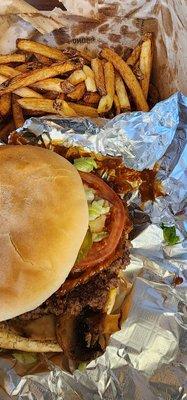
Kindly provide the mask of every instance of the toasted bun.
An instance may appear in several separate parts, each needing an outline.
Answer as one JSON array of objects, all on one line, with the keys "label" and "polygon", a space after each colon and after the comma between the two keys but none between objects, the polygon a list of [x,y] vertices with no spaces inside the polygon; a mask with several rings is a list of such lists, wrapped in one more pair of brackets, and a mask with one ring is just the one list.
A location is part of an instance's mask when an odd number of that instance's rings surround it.
[{"label": "toasted bun", "polygon": [[43,341],[33,340],[22,337],[19,335],[13,332],[9,329],[7,327],[5,324],[0,324],[0,348],[5,349],[26,351],[27,352],[62,352],[62,350],[60,346],[55,342],[49,341]]},{"label": "toasted bun", "polygon": [[88,227],[88,209],[83,185],[77,170],[64,158],[48,150],[31,146],[1,146],[0,151],[0,202],[1,206],[0,219],[0,321],[4,321],[36,308],[55,292],[66,279],[74,264]]}]

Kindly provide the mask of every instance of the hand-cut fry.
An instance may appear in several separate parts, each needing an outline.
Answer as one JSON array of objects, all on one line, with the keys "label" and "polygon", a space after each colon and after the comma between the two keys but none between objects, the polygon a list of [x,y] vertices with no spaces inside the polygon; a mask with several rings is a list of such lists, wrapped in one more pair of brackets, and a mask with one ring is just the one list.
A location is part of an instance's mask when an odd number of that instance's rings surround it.
[{"label": "hand-cut fry", "polygon": [[152,51],[152,43],[151,38],[148,37],[142,44],[141,48],[140,59],[140,69],[143,75],[143,78],[140,83],[142,88],[143,94],[144,92],[145,99],[147,99],[150,78],[152,65],[152,60],[153,56]]},{"label": "hand-cut fry", "polygon": [[62,93],[67,94],[72,92],[75,88],[75,86],[74,85],[70,83],[68,79],[64,80],[63,82],[61,82],[60,86],[61,84],[61,89]]},{"label": "hand-cut fry", "polygon": [[46,79],[39,81],[32,85],[32,87],[37,89],[55,91],[60,93],[62,92],[61,83],[65,80],[58,78],[48,78],[50,79]]},{"label": "hand-cut fry", "polygon": [[85,81],[86,77],[85,73],[80,69],[78,69],[72,73],[69,77],[68,80],[72,85],[76,85],[81,82]]},{"label": "hand-cut fry", "polygon": [[12,93],[14,93],[19,96],[22,97],[30,97],[39,98],[43,98],[42,94],[39,93],[29,88],[25,87],[17,89]]},{"label": "hand-cut fry", "polygon": [[0,84],[4,83],[8,78],[3,75],[0,75]]},{"label": "hand-cut fry", "polygon": [[97,90],[94,78],[88,77],[87,77],[85,81],[85,85],[88,92],[96,92]]},{"label": "hand-cut fry", "polygon": [[83,82],[81,82],[77,85],[76,85],[74,90],[68,94],[67,95],[68,99],[73,100],[80,100],[83,96],[86,90],[85,83]]},{"label": "hand-cut fry", "polygon": [[8,94],[6,94],[0,97],[0,114],[1,118],[5,118],[9,113],[11,109],[11,96],[8,92]]},{"label": "hand-cut fry", "polygon": [[113,103],[113,99],[115,91],[115,77],[113,64],[109,62],[106,62],[104,66],[104,72],[105,82],[106,90],[107,94],[111,97]]},{"label": "hand-cut fry", "polygon": [[18,49],[19,49],[23,51],[34,53],[37,53],[52,59],[60,61],[64,61],[68,58],[62,53],[62,51],[56,48],[51,47],[34,41],[26,39],[17,39],[16,44]]},{"label": "hand-cut fry", "polygon": [[22,126],[23,126],[25,120],[23,114],[22,109],[18,103],[17,100],[20,98],[17,95],[13,94],[12,97],[12,110],[14,122],[16,129]]},{"label": "hand-cut fry", "polygon": [[132,95],[136,104],[138,110],[147,111],[149,110],[149,107],[144,96],[142,89],[138,81],[133,73],[131,69],[123,59],[116,53],[112,50],[108,48],[104,48],[101,52],[101,55],[113,64],[116,69],[120,74],[124,80]]},{"label": "hand-cut fry", "polygon": [[83,72],[85,73],[86,77],[85,83],[87,91],[90,92],[95,92],[97,91],[95,82],[94,73],[93,71],[89,66],[85,65],[83,67]]},{"label": "hand-cut fry", "polygon": [[35,56],[39,62],[40,63],[46,65],[51,65],[51,64],[53,61],[49,58],[43,55],[38,53],[39,54],[35,53]]},{"label": "hand-cut fry", "polygon": [[13,62],[25,62],[26,60],[26,56],[23,54],[22,54],[12,53],[14,54],[0,55],[0,64],[5,64]]},{"label": "hand-cut fry", "polygon": [[111,108],[112,106],[113,100],[110,95],[107,94],[107,95],[101,97],[100,101],[99,102],[98,109],[98,113],[101,114],[108,112]]},{"label": "hand-cut fry", "polygon": [[3,126],[0,130],[0,139],[6,142],[7,142],[8,138],[8,136],[15,128],[14,122],[15,121],[11,120]]},{"label": "hand-cut fry", "polygon": [[30,72],[25,74],[21,74],[17,77],[11,80],[8,86],[0,90],[0,95],[7,93],[13,92],[15,90],[21,87],[28,86],[30,86],[36,82],[45,79],[61,74],[72,71],[78,67],[77,64],[75,64],[69,61],[68,61],[64,63],[55,63],[48,67],[44,67],[41,69],[33,71]]},{"label": "hand-cut fry", "polygon": [[69,104],[63,100],[59,99],[54,100],[48,99],[28,98],[23,98],[25,99],[21,99],[17,100],[19,105],[23,108],[26,109],[30,110],[34,110],[55,114],[59,114],[59,115],[72,117],[77,115],[72,106],[72,108],[71,109],[71,104]]},{"label": "hand-cut fry", "polygon": [[98,117],[98,114],[97,109],[96,109],[92,107],[83,105],[70,102],[67,103],[74,109],[74,111],[78,114],[76,115],[93,117]]},{"label": "hand-cut fry", "polygon": [[83,71],[88,79],[88,77],[89,77],[94,79],[94,72],[93,71],[89,66],[85,65],[83,67]]},{"label": "hand-cut fry", "polygon": [[100,59],[96,58],[91,60],[91,66],[94,73],[95,80],[96,86],[100,95],[102,96],[106,94],[105,82],[104,77],[103,67],[102,62]]},{"label": "hand-cut fry", "polygon": [[20,65],[16,67],[16,70],[22,72],[27,72],[38,69],[43,67],[43,64],[37,61],[31,61]]},{"label": "hand-cut fry", "polygon": [[20,71],[16,70],[16,69],[6,65],[0,65],[0,74],[4,75],[5,77],[10,78],[20,75]]},{"label": "hand-cut fry", "polygon": [[85,103],[89,105],[89,104],[93,104],[97,105],[98,104],[101,97],[98,93],[87,92],[84,96],[83,99]]},{"label": "hand-cut fry", "polygon": [[138,60],[140,55],[141,50],[141,46],[139,45],[137,45],[133,50],[129,57],[128,58],[126,62],[129,66],[134,66]]},{"label": "hand-cut fry", "polygon": [[114,105],[116,113],[116,115],[120,114],[121,110],[120,109],[120,105],[119,100],[117,95],[114,95]]},{"label": "hand-cut fry", "polygon": [[140,71],[139,61],[134,65],[133,70],[133,72],[136,77],[138,80],[138,81],[142,81],[140,80],[144,79],[144,76],[141,70]]},{"label": "hand-cut fry", "polygon": [[121,110],[124,111],[130,111],[131,107],[130,104],[126,90],[125,85],[122,78],[121,77],[118,73],[116,73],[115,80],[115,84],[116,94],[117,94],[120,105]]}]

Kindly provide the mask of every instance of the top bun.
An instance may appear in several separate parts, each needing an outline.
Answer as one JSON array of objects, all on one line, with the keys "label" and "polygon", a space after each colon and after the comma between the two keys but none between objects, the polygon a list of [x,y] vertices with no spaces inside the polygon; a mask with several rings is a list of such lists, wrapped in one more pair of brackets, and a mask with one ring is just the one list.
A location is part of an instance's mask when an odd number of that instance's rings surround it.
[{"label": "top bun", "polygon": [[0,217],[0,322],[9,319],[34,309],[41,304],[55,292],[66,279],[74,264],[88,227],[88,208],[83,185],[77,170],[64,158],[51,151],[37,147],[29,146],[0,146],[0,202],[1,206]]}]

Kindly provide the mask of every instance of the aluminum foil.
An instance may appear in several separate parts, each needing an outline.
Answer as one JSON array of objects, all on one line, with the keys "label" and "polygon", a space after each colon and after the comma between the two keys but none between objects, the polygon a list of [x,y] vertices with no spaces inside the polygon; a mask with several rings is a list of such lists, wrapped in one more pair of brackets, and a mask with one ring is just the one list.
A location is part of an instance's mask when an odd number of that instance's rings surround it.
[{"label": "aluminum foil", "polygon": [[[102,120],[93,121],[86,118],[68,119],[54,117],[32,118],[25,123],[17,132],[33,144],[45,143],[47,147],[55,143],[62,144],[68,147],[81,146],[88,150],[116,156],[121,155],[127,166],[136,169],[152,168],[156,161],[160,165],[158,176],[166,190],[166,196],[157,198],[155,202],[146,202],[143,213],[139,208],[139,195],[135,192],[129,200],[129,204],[139,216],[149,215],[152,224],[145,223],[141,233],[132,241],[131,262],[124,273],[133,285],[133,290],[129,299],[130,308],[121,330],[113,335],[104,354],[88,364],[84,370],[75,370],[72,375],[58,367],[43,355],[43,359],[50,372],[40,373],[29,372],[21,377],[15,371],[13,362],[2,357],[0,359],[0,384],[11,398],[36,400],[67,399],[76,399],[97,400],[101,399],[154,400],[172,400],[187,399],[187,237],[186,233],[187,179],[187,98],[180,93],[176,93],[168,99],[159,103],[148,113],[138,112],[122,114],[109,121]],[[162,222],[168,225],[175,225],[181,242],[171,247],[165,244],[160,226]],[[176,275],[182,278],[180,286],[176,284]]]}]

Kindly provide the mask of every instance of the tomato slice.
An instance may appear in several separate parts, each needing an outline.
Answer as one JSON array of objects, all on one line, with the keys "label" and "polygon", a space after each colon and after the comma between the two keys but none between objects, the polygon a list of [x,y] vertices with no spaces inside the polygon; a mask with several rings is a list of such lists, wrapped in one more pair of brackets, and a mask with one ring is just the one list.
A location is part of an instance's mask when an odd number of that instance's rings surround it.
[{"label": "tomato slice", "polygon": [[91,173],[79,172],[83,182],[95,190],[98,196],[103,199],[108,200],[112,205],[110,214],[109,235],[101,241],[93,244],[86,257],[73,267],[71,274],[76,274],[84,271],[85,269],[101,263],[108,258],[114,253],[122,235],[125,226],[127,229],[127,234],[131,227],[131,223],[129,219],[127,208],[124,206],[122,201],[116,193],[99,177]]}]

